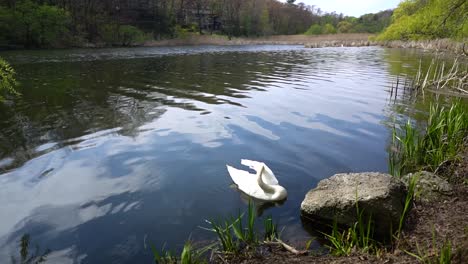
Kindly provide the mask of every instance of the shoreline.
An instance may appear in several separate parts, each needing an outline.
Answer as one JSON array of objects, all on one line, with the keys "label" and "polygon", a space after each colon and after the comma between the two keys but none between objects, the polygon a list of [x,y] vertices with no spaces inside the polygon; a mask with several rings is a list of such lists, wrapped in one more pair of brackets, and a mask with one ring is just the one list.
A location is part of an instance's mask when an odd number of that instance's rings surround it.
[{"label": "shoreline", "polygon": [[418,49],[426,51],[445,52],[452,53],[456,55],[468,56],[468,38],[461,41],[456,41],[449,39],[421,40],[417,41],[412,40],[406,41],[399,40],[391,41],[380,41],[374,40],[376,35],[365,33],[348,33],[344,34],[312,35],[277,35],[261,37],[234,37],[230,38],[224,35],[202,35],[192,34],[185,37],[179,38],[159,40],[152,40],[137,44],[126,46],[114,46],[103,43],[84,43],[79,45],[73,46],[31,49],[27,49],[15,47],[6,47],[0,48],[0,54],[2,51],[35,50],[76,49],[93,49],[116,48],[160,47],[204,46],[202,45],[223,46],[262,45],[299,45],[308,48],[349,47],[356,47],[379,46],[389,48]]},{"label": "shoreline", "polygon": [[142,46],[149,47],[172,46],[182,46],[205,45],[233,46],[240,45],[308,45],[312,43],[322,43],[341,42],[345,43],[352,42],[367,42],[370,36],[371,37],[375,35],[364,33],[357,33],[355,34],[341,34],[319,35],[278,35],[262,37],[234,37],[230,39],[226,36],[222,35],[190,35],[184,38],[171,39],[145,42]]}]

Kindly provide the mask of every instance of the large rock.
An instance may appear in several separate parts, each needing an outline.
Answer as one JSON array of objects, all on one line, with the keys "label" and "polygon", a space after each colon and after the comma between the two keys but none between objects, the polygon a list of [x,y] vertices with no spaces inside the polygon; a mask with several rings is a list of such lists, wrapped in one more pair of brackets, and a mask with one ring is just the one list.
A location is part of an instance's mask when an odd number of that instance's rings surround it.
[{"label": "large rock", "polygon": [[418,179],[415,190],[418,195],[417,198],[424,201],[431,201],[439,199],[442,195],[450,195],[453,191],[451,185],[444,179],[433,173],[425,171],[420,171],[422,172],[408,174],[402,177],[402,181],[408,186],[410,179],[414,177],[418,177]]},{"label": "large rock", "polygon": [[315,189],[310,190],[307,194],[301,205],[301,212],[304,217],[313,220],[330,224],[336,219],[337,223],[343,225],[351,226],[357,221],[357,216],[356,201],[366,220],[371,215],[375,225],[375,233],[378,235],[389,235],[392,227],[394,231],[398,227],[399,219],[403,211],[405,198],[407,193],[405,185],[398,179],[387,174],[370,172],[364,173],[337,174],[328,179],[320,181]]}]

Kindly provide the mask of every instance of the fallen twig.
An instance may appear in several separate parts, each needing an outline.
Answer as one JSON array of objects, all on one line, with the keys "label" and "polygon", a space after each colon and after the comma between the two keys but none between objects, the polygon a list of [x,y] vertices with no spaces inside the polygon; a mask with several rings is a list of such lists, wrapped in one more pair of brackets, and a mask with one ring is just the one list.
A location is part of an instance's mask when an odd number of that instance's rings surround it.
[{"label": "fallen twig", "polygon": [[302,250],[300,251],[291,246],[286,244],[286,243],[279,239],[274,239],[277,241],[266,241],[263,243],[268,244],[277,244],[281,245],[284,249],[296,255],[304,255],[308,253],[308,251],[306,250]]}]

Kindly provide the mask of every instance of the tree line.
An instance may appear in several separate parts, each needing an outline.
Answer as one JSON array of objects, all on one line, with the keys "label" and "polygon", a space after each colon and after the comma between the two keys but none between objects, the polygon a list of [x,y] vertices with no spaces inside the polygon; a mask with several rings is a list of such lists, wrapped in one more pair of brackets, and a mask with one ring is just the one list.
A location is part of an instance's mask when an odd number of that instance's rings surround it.
[{"label": "tree line", "polygon": [[387,10],[376,13],[371,13],[363,15],[358,18],[350,16],[343,16],[343,14],[338,14],[334,12],[322,14],[319,8],[317,11],[318,17],[317,21],[311,25],[305,34],[312,35],[344,33],[373,33],[373,34],[382,32],[384,29],[390,25],[393,12],[393,10]]},{"label": "tree line", "polygon": [[[104,43],[112,45],[129,45],[147,39],[157,39],[181,37],[190,32],[202,34],[221,34],[229,36],[261,36],[277,34],[303,34],[313,25],[332,27],[341,32],[379,32],[385,24],[386,15],[371,14],[358,18],[346,17],[342,14],[324,13],[320,8],[289,0],[285,3],[277,0],[0,0],[0,46],[46,47],[65,46],[79,46],[85,43]],[[327,30],[319,30],[318,34],[327,33]],[[375,26],[376,20],[379,26]]]},{"label": "tree line", "polygon": [[28,47],[67,46],[79,43],[91,43],[102,42],[123,45],[145,38],[156,39],[177,37],[186,32],[213,33],[224,34],[230,36],[255,36],[275,34],[294,34],[303,33],[312,22],[314,16],[310,9],[303,4],[284,3],[274,0],[0,0],[0,45],[16,45]]}]

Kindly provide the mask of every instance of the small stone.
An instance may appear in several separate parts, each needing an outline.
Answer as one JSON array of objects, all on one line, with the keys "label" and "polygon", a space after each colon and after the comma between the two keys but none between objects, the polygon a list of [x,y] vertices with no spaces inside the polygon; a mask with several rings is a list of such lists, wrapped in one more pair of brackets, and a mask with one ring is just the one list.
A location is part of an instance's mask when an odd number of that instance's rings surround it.
[{"label": "small stone", "polygon": [[426,201],[432,201],[439,198],[443,195],[448,195],[452,194],[453,190],[451,185],[444,179],[433,173],[425,171],[420,171],[422,172],[408,174],[402,177],[402,181],[407,185],[412,177],[419,177],[416,186],[416,193],[419,194],[419,199]]}]

